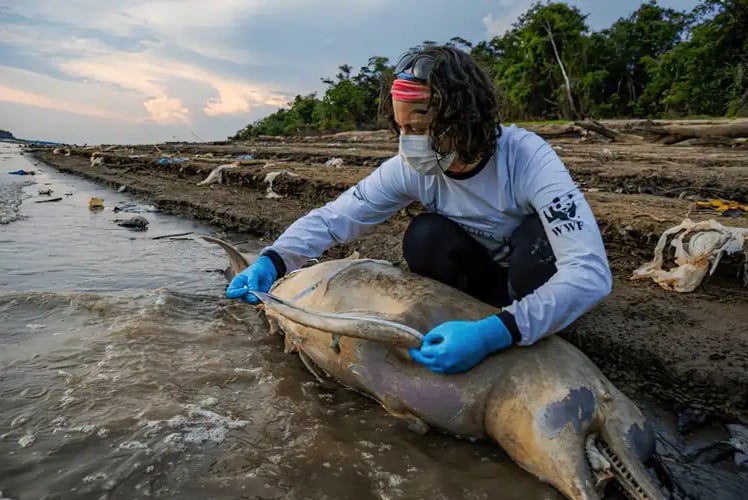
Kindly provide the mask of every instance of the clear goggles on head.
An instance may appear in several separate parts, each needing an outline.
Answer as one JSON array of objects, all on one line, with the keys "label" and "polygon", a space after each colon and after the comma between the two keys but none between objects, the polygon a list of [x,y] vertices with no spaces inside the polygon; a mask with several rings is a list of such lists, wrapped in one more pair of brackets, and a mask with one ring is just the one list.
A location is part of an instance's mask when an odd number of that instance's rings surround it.
[{"label": "clear goggles on head", "polygon": [[400,56],[393,72],[397,78],[426,82],[429,74],[433,68],[435,61],[433,56],[422,54],[420,50],[413,49]]}]

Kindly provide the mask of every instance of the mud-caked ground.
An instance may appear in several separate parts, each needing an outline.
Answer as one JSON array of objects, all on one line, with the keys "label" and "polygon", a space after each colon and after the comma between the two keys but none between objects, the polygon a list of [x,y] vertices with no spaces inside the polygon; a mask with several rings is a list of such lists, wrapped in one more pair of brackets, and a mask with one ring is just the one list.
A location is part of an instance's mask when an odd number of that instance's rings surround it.
[{"label": "mud-caked ground", "polygon": [[[662,232],[688,218],[694,221],[713,219],[726,226],[748,227],[748,213],[732,217],[698,207],[696,201],[716,198],[748,203],[748,146],[623,145],[587,134],[568,133],[546,126],[536,130],[549,139],[585,192],[602,230],[615,278],[613,294],[561,334],[588,354],[613,381],[631,395],[653,397],[678,412],[689,407],[729,421],[748,422],[748,288],[745,284],[745,257],[730,256],[693,293],[668,292],[650,280],[631,281],[632,271],[652,259],[654,248]],[[295,138],[265,138],[239,143],[177,143],[135,146],[106,146],[32,149],[36,158],[63,171],[126,190],[167,211],[207,221],[233,231],[246,232],[269,243],[299,216],[333,199],[397,152],[397,141],[389,132],[349,132],[330,136]],[[362,256],[387,259],[403,267],[400,242],[409,220],[423,208],[413,205],[354,242],[329,249],[322,258],[342,257],[357,249]],[[224,171],[222,182],[200,184],[218,166],[245,155],[238,167]]]}]

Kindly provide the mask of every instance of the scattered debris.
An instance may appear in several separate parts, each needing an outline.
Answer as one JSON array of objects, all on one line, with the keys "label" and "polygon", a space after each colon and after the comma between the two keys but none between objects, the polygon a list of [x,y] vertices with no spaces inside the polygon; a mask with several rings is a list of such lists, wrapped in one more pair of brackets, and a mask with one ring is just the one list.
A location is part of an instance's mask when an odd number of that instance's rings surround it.
[{"label": "scattered debris", "polygon": [[36,200],[35,203],[45,203],[61,201],[62,199],[62,197],[55,197],[57,198],[53,198],[41,200]]},{"label": "scattered debris", "polygon": [[158,160],[158,164],[164,166],[174,164],[180,164],[184,162],[188,161],[191,159],[184,157],[173,157],[175,158],[167,157],[162,157]]},{"label": "scattered debris", "polygon": [[122,193],[126,191],[127,187],[126,185],[122,185],[118,188],[117,192],[120,193]]},{"label": "scattered debris", "polygon": [[209,185],[215,183],[223,184],[224,176],[225,171],[239,167],[238,162],[231,162],[233,163],[219,165],[219,166],[214,168],[210,173],[207,178],[197,184],[198,186]]},{"label": "scattered debris", "polygon": [[140,215],[138,215],[127,219],[116,219],[115,221],[118,226],[134,229],[141,230],[145,230],[150,222],[146,218]]},{"label": "scattered debris", "polygon": [[19,170],[8,172],[9,174],[14,175],[35,175],[35,171],[31,171],[20,169]]},{"label": "scattered debris", "polygon": [[104,207],[104,200],[101,198],[97,197],[93,197],[89,199],[89,209],[94,210],[99,209],[103,209]]},{"label": "scattered debris", "polygon": [[[696,223],[686,218],[682,223],[663,232],[654,250],[654,260],[633,271],[632,280],[650,278],[666,290],[681,292],[691,292],[699,285],[707,273],[713,274],[723,255],[744,252],[748,260],[748,251],[745,247],[748,236],[748,228],[726,227],[712,219]],[[664,253],[665,245],[672,235],[670,244],[675,250],[675,263],[677,267],[667,270],[663,270]]]},{"label": "scattered debris", "polygon": [[157,212],[161,212],[161,209],[154,205],[141,205],[137,203],[133,202],[119,202],[122,203],[112,208],[115,213],[121,212],[132,213]]},{"label": "scattered debris", "polygon": [[748,427],[736,424],[727,424],[726,426],[730,435],[730,443],[736,451],[734,459],[736,464],[740,467],[748,468]]},{"label": "scattered debris", "polygon": [[288,170],[281,170],[268,173],[264,178],[264,182],[268,184],[266,190],[266,194],[265,198],[272,199],[282,198],[282,196],[277,193],[273,191],[273,182],[279,175],[284,174],[295,177],[299,175]]},{"label": "scattered debris", "polygon": [[[156,240],[175,237],[190,235],[194,233],[195,232],[183,232],[185,233],[181,233],[162,235],[150,238],[153,240]],[[223,272],[223,270],[220,271]]]},{"label": "scattered debris", "polygon": [[696,201],[697,208],[705,210],[716,211],[719,215],[737,217],[743,215],[748,215],[748,204],[742,204],[735,201],[716,199],[712,199],[707,201]]},{"label": "scattered debris", "polygon": [[327,166],[338,167],[342,167],[344,163],[343,164],[343,160],[344,159],[335,157],[326,161],[325,164]]},{"label": "scattered debris", "polygon": [[101,152],[96,151],[94,152],[93,152],[90,158],[91,167],[101,166],[104,165],[104,159]]},{"label": "scattered debris", "polygon": [[237,161],[249,161],[254,160],[254,156],[250,154],[246,154],[238,156],[234,159]]},{"label": "scattered debris", "polygon": [[41,195],[52,195],[50,194],[54,191],[50,188],[46,189],[42,189],[38,190],[38,194]]}]

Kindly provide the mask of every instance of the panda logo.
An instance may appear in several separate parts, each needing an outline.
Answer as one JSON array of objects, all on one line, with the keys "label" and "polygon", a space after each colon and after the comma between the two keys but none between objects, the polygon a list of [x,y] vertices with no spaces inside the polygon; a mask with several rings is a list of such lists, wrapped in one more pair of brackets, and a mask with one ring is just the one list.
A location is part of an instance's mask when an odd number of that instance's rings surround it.
[{"label": "panda logo", "polygon": [[551,205],[543,212],[549,224],[550,223],[561,221],[576,221],[576,211],[577,209],[572,192],[562,197],[555,197],[552,201]]}]

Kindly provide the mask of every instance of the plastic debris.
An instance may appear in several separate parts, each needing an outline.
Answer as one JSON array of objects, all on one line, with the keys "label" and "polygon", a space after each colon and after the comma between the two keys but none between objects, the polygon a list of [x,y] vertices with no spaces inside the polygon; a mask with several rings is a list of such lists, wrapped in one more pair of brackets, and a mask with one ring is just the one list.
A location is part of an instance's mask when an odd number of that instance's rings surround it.
[{"label": "plastic debris", "polygon": [[699,209],[715,211],[724,216],[733,216],[748,215],[748,204],[742,204],[735,201],[716,199],[712,199],[707,201],[696,201],[696,204]]},{"label": "plastic debris", "polygon": [[254,160],[254,156],[250,154],[246,154],[238,156],[235,159],[238,161],[249,161]]},{"label": "plastic debris", "polygon": [[149,212],[161,212],[161,209],[155,205],[141,205],[137,203],[133,202],[120,202],[120,204],[114,207],[113,210],[115,212],[138,213]]},{"label": "plastic debris", "polygon": [[164,166],[172,164],[180,164],[184,162],[189,161],[189,158],[177,157],[173,158],[169,157],[162,157],[158,160],[158,164]]},{"label": "plastic debris", "polygon": [[[695,223],[689,219],[685,219],[682,223],[663,232],[654,250],[654,260],[633,271],[632,280],[650,278],[666,290],[681,292],[691,292],[699,285],[707,273],[713,274],[723,255],[744,252],[748,258],[746,243],[748,239],[748,228],[726,227],[712,219]],[[670,244],[675,250],[675,267],[668,270],[663,269],[665,246],[670,238]]]},{"label": "plastic debris", "polygon": [[21,169],[18,170],[9,172],[8,171],[9,174],[14,175],[35,175],[35,171],[29,171]]}]

